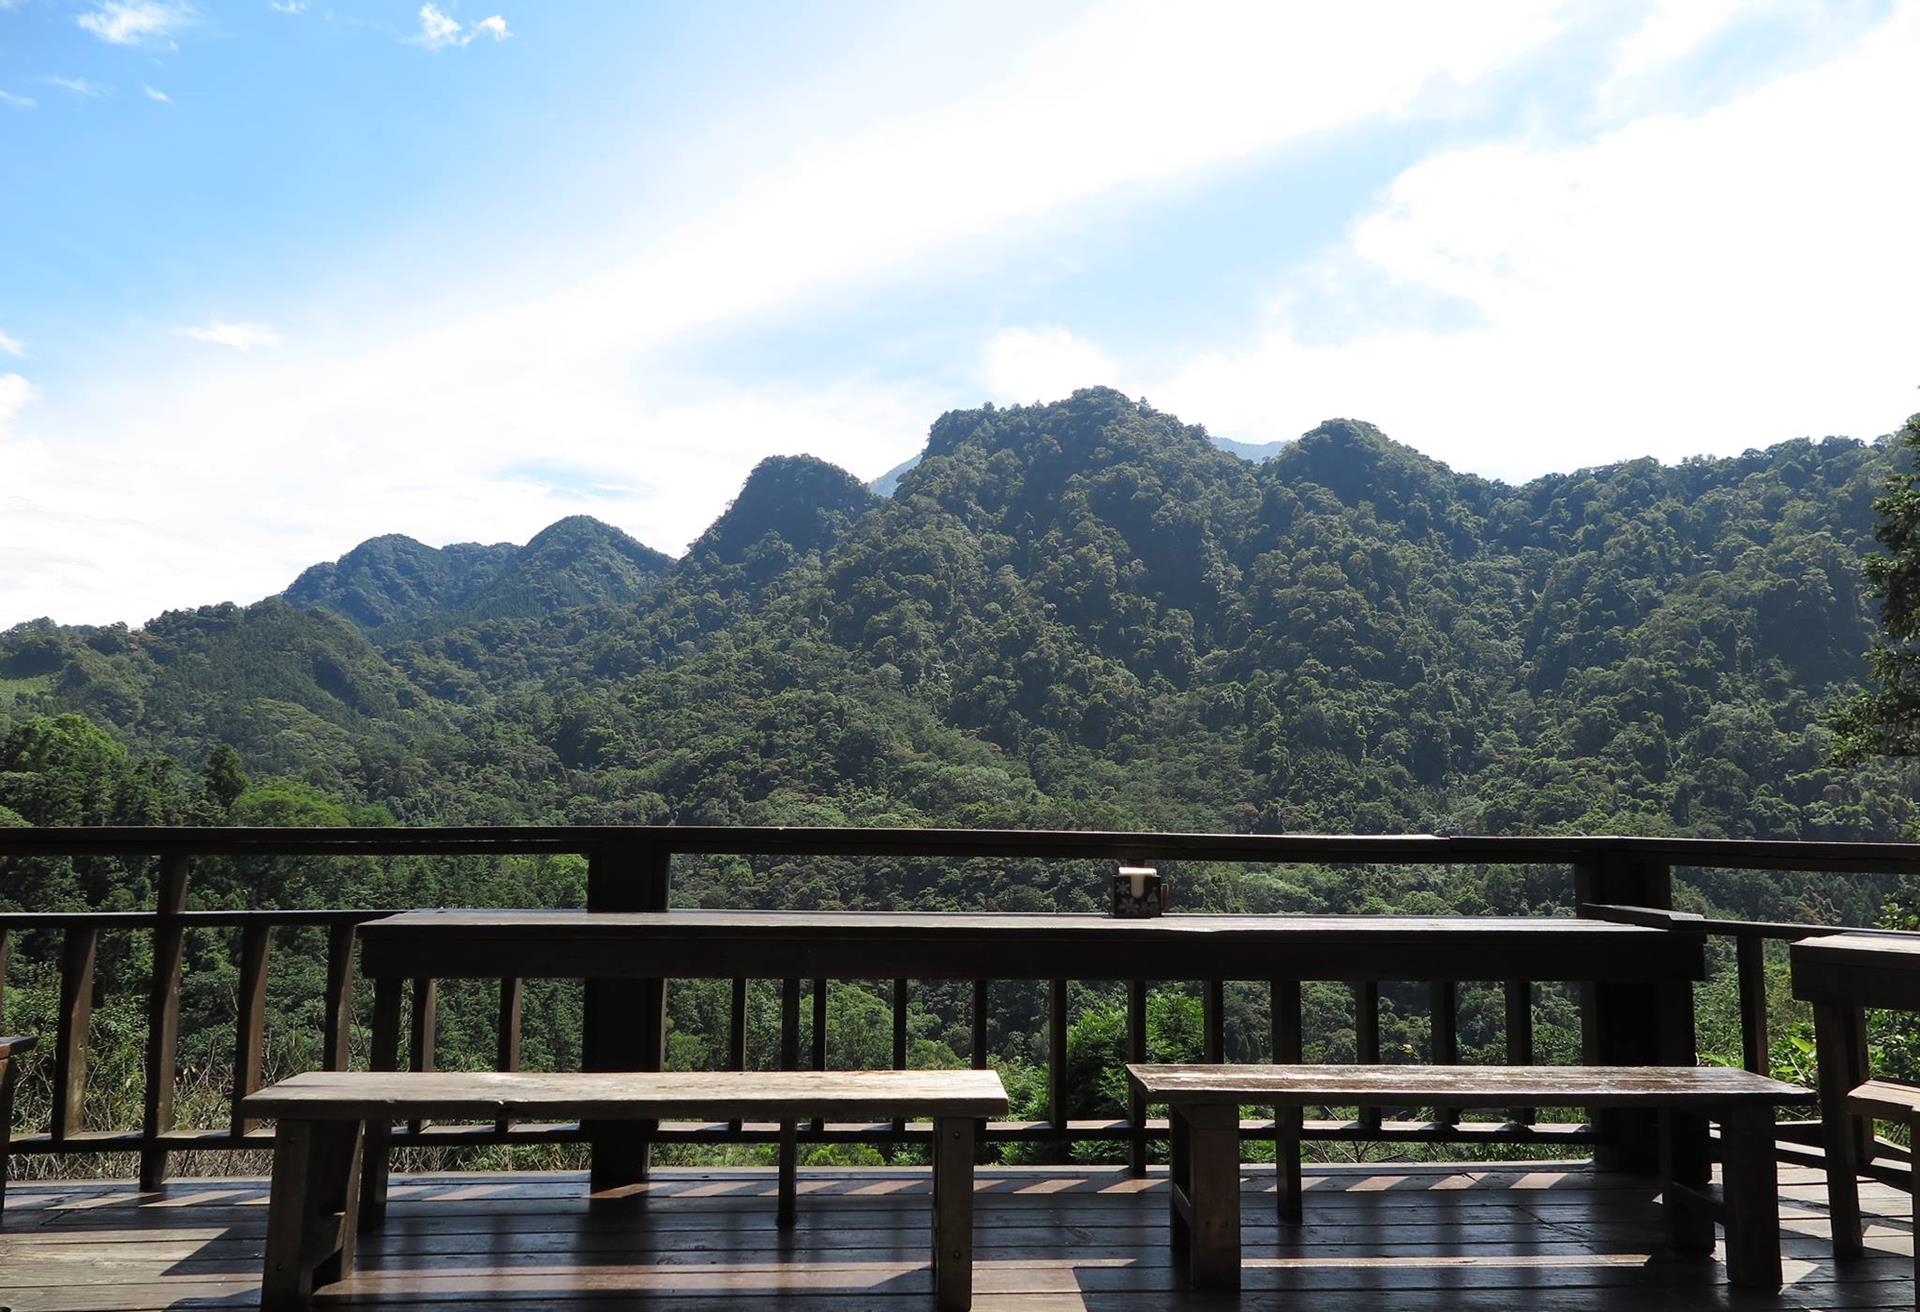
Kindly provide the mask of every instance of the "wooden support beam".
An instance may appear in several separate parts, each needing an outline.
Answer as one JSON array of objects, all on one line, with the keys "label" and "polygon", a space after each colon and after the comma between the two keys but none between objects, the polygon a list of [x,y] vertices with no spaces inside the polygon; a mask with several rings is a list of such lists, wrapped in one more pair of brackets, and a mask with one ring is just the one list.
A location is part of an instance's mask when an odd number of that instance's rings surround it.
[{"label": "wooden support beam", "polygon": [[[1147,1000],[1147,981],[1140,979],[1128,980],[1127,1022],[1128,1026],[1128,1058],[1130,1062],[1142,1063],[1148,1061]],[[1129,1172],[1136,1178],[1146,1175],[1148,1154],[1147,1123],[1147,1103],[1141,1095],[1130,1087],[1128,1116],[1132,1131],[1129,1140]]]},{"label": "wooden support beam", "polygon": [[[664,1068],[666,1047],[666,981],[660,977],[633,980],[587,979],[584,986],[583,1068],[592,1071],[659,1070]],[[589,857],[587,901],[588,911],[665,911],[669,903],[671,852],[666,846],[642,840],[613,842],[594,848]],[[640,1183],[649,1175],[651,1122],[607,1122],[588,1127],[592,1144],[591,1189],[597,1193]]]},{"label": "wooden support beam", "polygon": [[257,1120],[243,1115],[240,1101],[260,1088],[264,1046],[264,1028],[270,942],[270,925],[250,924],[242,928],[237,999],[233,1077],[230,1112],[230,1129],[236,1137],[257,1126]]},{"label": "wooden support beam", "polygon": [[1069,981],[1057,977],[1050,982],[1048,1000],[1048,1120],[1054,1127],[1063,1127],[1068,1123],[1071,1106],[1068,1073],[1068,997]]},{"label": "wooden support beam", "polygon": [[[1380,1003],[1378,980],[1365,980],[1353,984],[1356,1013],[1356,1061],[1363,1064],[1378,1064],[1380,1059],[1379,1007]],[[1381,1122],[1382,1113],[1380,1107],[1363,1107],[1358,1110],[1358,1123],[1365,1128],[1377,1130]]]},{"label": "wooden support beam", "polygon": [[[496,1071],[515,1072],[520,1070],[522,1051],[522,1023],[524,984],[520,978],[501,978],[496,1033]],[[496,1128],[504,1132],[512,1124],[512,1118],[503,1116],[497,1119]]]},{"label": "wooden support beam", "polygon": [[[1458,1003],[1457,983],[1450,980],[1431,981],[1429,988],[1431,1039],[1431,1062],[1437,1065],[1456,1065],[1459,1060],[1457,1023]],[[1436,1124],[1452,1125],[1458,1121],[1458,1110],[1450,1107],[1438,1106],[1433,1109]]]},{"label": "wooden support beam", "polygon": [[[1528,980],[1510,980],[1504,982],[1505,1006],[1506,1060],[1508,1065],[1525,1066],[1534,1064],[1535,1057],[1532,983]],[[1532,1107],[1516,1107],[1509,1110],[1510,1119],[1517,1125],[1531,1126],[1536,1121],[1537,1109]]]},{"label": "wooden support beam", "polygon": [[345,1071],[350,1068],[352,1011],[357,926],[348,921],[329,928],[326,991],[324,1002],[322,1068],[332,1071]]},{"label": "wooden support beam", "polygon": [[98,930],[76,925],[65,930],[60,971],[60,997],[57,1024],[54,1069],[54,1096],[49,1137],[57,1143],[82,1129],[87,1070],[87,1057],[97,955]]},{"label": "wooden support beam", "polygon": [[1741,936],[1736,941],[1736,959],[1739,1006],[1742,1025],[1743,1065],[1750,1071],[1766,1075],[1770,1069],[1770,1045],[1768,1003],[1765,970],[1765,940],[1755,936]]},{"label": "wooden support beam", "polygon": [[183,855],[171,855],[159,861],[156,911],[159,918],[153,933],[152,967],[147,1008],[148,1023],[143,1098],[143,1134],[149,1143],[140,1153],[139,1186],[144,1193],[161,1189],[166,1176],[167,1151],[151,1146],[153,1138],[173,1128],[180,993],[185,929],[179,917],[186,910],[191,859]]}]

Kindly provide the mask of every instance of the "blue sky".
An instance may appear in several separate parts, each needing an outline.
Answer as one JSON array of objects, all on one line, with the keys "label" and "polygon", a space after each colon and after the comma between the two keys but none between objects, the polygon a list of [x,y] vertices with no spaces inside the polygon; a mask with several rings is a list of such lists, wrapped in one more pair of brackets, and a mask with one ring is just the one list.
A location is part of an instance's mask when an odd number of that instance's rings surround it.
[{"label": "blue sky", "polygon": [[0,626],[46,613],[70,622],[140,621],[169,607],[262,596],[373,533],[519,542],[564,513],[591,512],[672,553],[700,532],[762,455],[806,450],[870,478],[917,451],[934,416],[955,406],[1040,400],[1106,382],[1246,442],[1291,437],[1329,415],[1357,415],[1453,466],[1510,479],[1634,456],[1731,452],[1800,435],[1886,433],[1920,405],[1920,245],[1914,242],[1920,5],[1744,0],[1583,4],[800,5],[239,0],[0,0]]}]

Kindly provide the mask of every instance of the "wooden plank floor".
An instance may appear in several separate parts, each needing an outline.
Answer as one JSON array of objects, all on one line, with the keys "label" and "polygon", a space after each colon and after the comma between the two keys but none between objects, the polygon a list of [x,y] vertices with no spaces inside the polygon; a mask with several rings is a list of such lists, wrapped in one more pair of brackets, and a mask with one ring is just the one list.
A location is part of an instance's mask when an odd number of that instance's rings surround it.
[{"label": "wooden plank floor", "polygon": [[[1837,1271],[1829,1256],[1825,1192],[1815,1171],[1782,1167],[1787,1288],[1778,1297],[1729,1292],[1720,1261],[1668,1256],[1652,1187],[1573,1164],[1308,1167],[1307,1223],[1282,1234],[1273,1222],[1270,1168],[1245,1169],[1245,1287],[1240,1294],[1188,1294],[1165,1248],[1165,1172],[1138,1181],[1110,1167],[983,1168],[977,1181],[976,1306],[982,1312],[1140,1312],[1169,1308],[1311,1309],[1315,1312],[1426,1312],[1436,1308],[1613,1312],[1617,1309],[1912,1308],[1913,1205],[1905,1193],[1864,1183],[1868,1256]],[[924,1170],[882,1168],[803,1173],[800,1224],[790,1233],[775,1228],[772,1173],[758,1170],[662,1171],[645,1198],[588,1203],[581,1175],[476,1173],[396,1178],[388,1226],[362,1243],[361,1271],[317,1299],[317,1307],[562,1312],[637,1307],[696,1312],[743,1308],[812,1312],[901,1312],[929,1305],[927,1179]],[[254,1307],[265,1219],[263,1181],[187,1179],[158,1196],[103,1182],[16,1182],[0,1233],[0,1305],[22,1312]]]}]

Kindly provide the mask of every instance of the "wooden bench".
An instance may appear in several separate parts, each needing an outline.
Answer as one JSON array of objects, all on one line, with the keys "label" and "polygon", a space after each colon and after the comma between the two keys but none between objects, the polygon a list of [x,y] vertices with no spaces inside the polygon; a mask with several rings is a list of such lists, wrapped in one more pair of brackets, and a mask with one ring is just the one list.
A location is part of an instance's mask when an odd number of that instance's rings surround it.
[{"label": "wooden bench", "polygon": [[[1906,1126],[1911,1134],[1920,1128],[1920,1087],[1870,1079],[1851,1089],[1846,1096],[1845,1110],[1853,1115],[1888,1121]],[[1915,1258],[1916,1280],[1920,1280],[1920,1247],[1916,1247]],[[1856,1220],[1854,1238],[1857,1248],[1859,1237]],[[1913,1137],[1908,1142],[1920,1145],[1920,1137]],[[1840,1238],[1836,1234],[1836,1247]]]},{"label": "wooden bench", "polygon": [[[1294,1109],[1310,1106],[1493,1108],[1528,1105],[1640,1108],[1660,1114],[1665,1205],[1673,1244],[1680,1251],[1711,1252],[1716,1215],[1725,1221],[1729,1280],[1742,1288],[1777,1289],[1782,1282],[1773,1109],[1811,1101],[1811,1091],[1729,1068],[1352,1065],[1128,1065],[1131,1087],[1147,1102],[1169,1105],[1171,1136],[1170,1238],[1196,1287],[1237,1288],[1240,1282],[1240,1105],[1251,1104],[1276,1107],[1278,1215],[1283,1224],[1301,1219],[1300,1136]],[[1724,1183],[1719,1202],[1710,1195],[1709,1119],[1720,1124]]]},{"label": "wooden bench", "polygon": [[972,1191],[976,1120],[1006,1115],[1008,1095],[992,1070],[679,1073],[314,1072],[293,1077],[244,1099],[245,1114],[277,1119],[261,1307],[266,1312],[306,1307],[315,1286],[344,1278],[352,1269],[366,1125],[422,1118],[497,1120],[507,1117],[603,1121],[699,1118],[780,1122],[779,1213],[782,1225],[793,1223],[797,1146],[795,1120],[884,1120],[930,1117],[933,1124],[933,1271],[937,1308],[957,1312],[971,1303]]},{"label": "wooden bench", "polygon": [[38,1040],[32,1036],[0,1036],[0,1219],[4,1218],[4,1213],[11,1133],[13,1099],[19,1073],[16,1057],[32,1049]]}]

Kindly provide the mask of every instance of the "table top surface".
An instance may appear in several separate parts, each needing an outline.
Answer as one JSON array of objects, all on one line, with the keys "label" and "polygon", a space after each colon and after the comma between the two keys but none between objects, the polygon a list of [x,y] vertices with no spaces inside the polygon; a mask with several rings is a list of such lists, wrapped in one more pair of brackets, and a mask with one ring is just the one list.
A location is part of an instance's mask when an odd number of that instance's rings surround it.
[{"label": "table top surface", "polygon": [[1804,939],[1790,945],[1790,954],[1795,966],[1817,965],[1825,963],[1838,965],[1867,964],[1890,969],[1920,970],[1920,934],[1887,933],[1845,933]]},{"label": "table top surface", "polygon": [[1327,916],[1176,914],[1147,918],[1123,918],[1094,913],[1029,913],[686,910],[645,912],[591,912],[579,910],[416,910],[364,923],[359,932],[364,938],[527,938],[689,936],[911,936],[1132,937],[1155,938],[1179,935],[1237,937],[1352,936],[1370,939],[1438,935],[1464,937],[1540,936],[1601,937],[1614,941],[1652,941],[1670,930],[1571,917],[1391,916]]},{"label": "table top surface", "polygon": [[1743,1070],[1718,1067],[1623,1066],[1297,1065],[1182,1065],[1128,1064],[1129,1081],[1152,1101],[1226,1101],[1260,1103],[1270,1100],[1365,1103],[1378,1098],[1450,1105],[1505,1105],[1518,1099],[1543,1104],[1606,1105],[1649,1102],[1799,1104],[1813,1101],[1812,1091]]}]

